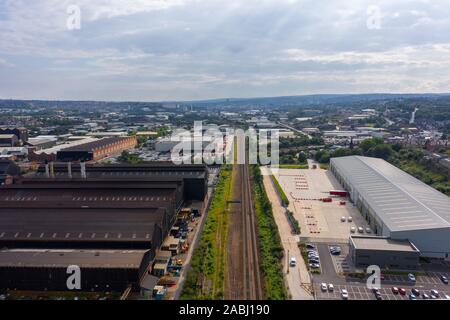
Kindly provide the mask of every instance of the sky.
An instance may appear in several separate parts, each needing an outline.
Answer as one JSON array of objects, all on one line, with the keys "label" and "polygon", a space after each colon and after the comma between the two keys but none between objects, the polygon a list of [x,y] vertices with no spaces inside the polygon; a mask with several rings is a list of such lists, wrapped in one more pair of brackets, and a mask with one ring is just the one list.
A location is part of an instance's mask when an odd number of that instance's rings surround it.
[{"label": "sky", "polygon": [[450,1],[444,0],[177,0],[0,0],[0,98],[129,101],[193,100],[218,98],[299,95],[329,93],[450,93]]}]

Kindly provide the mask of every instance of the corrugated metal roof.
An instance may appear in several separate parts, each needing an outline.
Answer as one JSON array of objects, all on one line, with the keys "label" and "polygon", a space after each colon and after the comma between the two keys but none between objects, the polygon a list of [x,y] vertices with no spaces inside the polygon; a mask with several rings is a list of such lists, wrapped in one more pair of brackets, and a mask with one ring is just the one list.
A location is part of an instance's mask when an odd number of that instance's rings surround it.
[{"label": "corrugated metal roof", "polygon": [[156,229],[155,225],[162,225],[166,214],[165,210],[161,209],[67,209],[62,210],[47,208],[43,209],[29,208],[2,209],[0,213],[0,241],[15,240],[38,241],[42,240],[51,241],[106,241],[110,242],[131,241],[145,241],[151,242]]},{"label": "corrugated metal roof", "polygon": [[88,250],[38,249],[4,249],[0,251],[0,266],[17,267],[37,267],[66,268],[71,264],[79,266],[83,268],[119,268],[138,269],[147,250]]},{"label": "corrugated metal roof", "polygon": [[357,156],[350,156],[331,159],[332,166],[336,168],[359,193],[391,231],[399,231],[444,228],[450,228],[450,198],[382,159]]}]

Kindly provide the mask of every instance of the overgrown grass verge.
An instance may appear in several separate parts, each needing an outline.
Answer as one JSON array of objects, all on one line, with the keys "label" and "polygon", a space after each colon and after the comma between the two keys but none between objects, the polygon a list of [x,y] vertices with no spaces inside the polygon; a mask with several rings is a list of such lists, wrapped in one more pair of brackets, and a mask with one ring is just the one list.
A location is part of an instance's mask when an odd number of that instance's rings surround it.
[{"label": "overgrown grass verge", "polygon": [[231,166],[222,166],[218,181],[205,223],[199,244],[192,255],[191,265],[186,278],[181,295],[181,299],[223,299],[226,252],[227,241],[228,215],[227,211],[228,205],[231,196],[232,174]]},{"label": "overgrown grass verge", "polygon": [[293,233],[298,235],[301,233],[301,229],[298,221],[294,216],[292,212],[288,210],[286,210],[286,214],[290,223],[291,227],[293,231]]},{"label": "overgrown grass verge", "polygon": [[278,168],[283,169],[307,169],[309,168],[308,164],[301,164],[297,165],[293,164],[282,164],[278,165]]},{"label": "overgrown grass verge", "polygon": [[273,215],[272,206],[267,197],[263,184],[262,177],[259,166],[252,165],[251,170],[255,210],[259,244],[260,260],[260,269],[263,275],[265,299],[272,300],[283,300],[287,298],[282,269],[282,261],[284,253],[279,234]]},{"label": "overgrown grass verge", "polygon": [[270,176],[274,184],[281,199],[282,203],[282,204],[284,207],[288,207],[289,205],[289,201],[281,186],[278,181],[274,175],[272,175]]}]

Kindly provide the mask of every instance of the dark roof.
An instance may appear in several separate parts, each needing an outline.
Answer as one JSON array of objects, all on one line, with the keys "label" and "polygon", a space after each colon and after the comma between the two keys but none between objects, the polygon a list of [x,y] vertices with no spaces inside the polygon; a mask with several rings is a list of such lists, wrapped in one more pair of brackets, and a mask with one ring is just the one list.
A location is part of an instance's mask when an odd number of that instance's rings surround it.
[{"label": "dark roof", "polygon": [[0,267],[59,267],[66,268],[70,265],[77,265],[82,268],[129,268],[138,269],[147,250],[85,250],[33,249],[7,249],[5,250],[0,250]]},{"label": "dark roof", "polygon": [[133,184],[122,185],[119,183],[98,183],[72,184],[54,183],[41,185],[37,184],[20,184],[4,186],[0,190],[0,208],[23,208],[27,207],[42,208],[80,208],[84,207],[95,208],[150,208],[169,207],[175,204],[177,200],[177,186],[172,184],[166,185],[155,185],[153,189],[145,185]]},{"label": "dark roof", "polygon": [[[88,178],[99,178],[104,179],[119,178],[123,179],[128,178],[138,179],[143,178],[147,178],[160,179],[164,177],[169,178],[173,178],[177,177],[184,178],[199,178],[204,179],[206,176],[207,168],[204,164],[198,165],[176,165],[170,162],[155,162],[150,164],[129,165],[127,164],[100,164],[86,164],[86,170]],[[67,176],[68,167],[67,163],[55,163],[54,168],[55,176],[58,176],[59,173],[64,174],[60,176]],[[80,172],[80,165],[74,163],[72,166],[72,173],[75,175]],[[45,165],[41,165],[38,170],[35,176],[44,176],[45,172]]]},{"label": "dark roof", "polygon": [[82,144],[63,149],[57,152],[65,152],[70,151],[68,152],[77,151],[75,152],[84,151],[92,151],[98,148],[104,147],[111,144],[116,143],[128,138],[129,137],[109,137],[105,138],[94,141],[84,144]]},{"label": "dark roof", "polygon": [[155,225],[163,225],[166,213],[164,209],[66,209],[62,210],[58,209],[10,208],[0,210],[0,241],[11,240],[25,240],[30,241],[34,240],[69,241],[80,241],[84,240],[93,241],[146,241],[151,242],[155,231]]},{"label": "dark roof", "polygon": [[0,174],[16,175],[20,174],[20,167],[16,165],[13,161],[5,160],[0,160]]}]

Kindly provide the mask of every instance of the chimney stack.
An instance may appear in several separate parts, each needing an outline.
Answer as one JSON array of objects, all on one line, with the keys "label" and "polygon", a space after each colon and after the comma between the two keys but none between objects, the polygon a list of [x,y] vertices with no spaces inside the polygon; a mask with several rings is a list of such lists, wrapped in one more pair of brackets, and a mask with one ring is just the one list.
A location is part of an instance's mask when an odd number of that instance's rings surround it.
[{"label": "chimney stack", "polygon": [[50,176],[49,170],[49,166],[47,161],[45,161],[45,174],[48,179]]},{"label": "chimney stack", "polygon": [[81,177],[82,179],[86,179],[87,178],[86,173],[86,169],[85,162],[83,161],[80,162]]},{"label": "chimney stack", "polygon": [[54,162],[52,162],[54,161],[50,162],[50,177],[53,178],[54,178]]},{"label": "chimney stack", "polygon": [[70,160],[68,163],[68,178],[71,179],[72,179],[72,168]]}]

